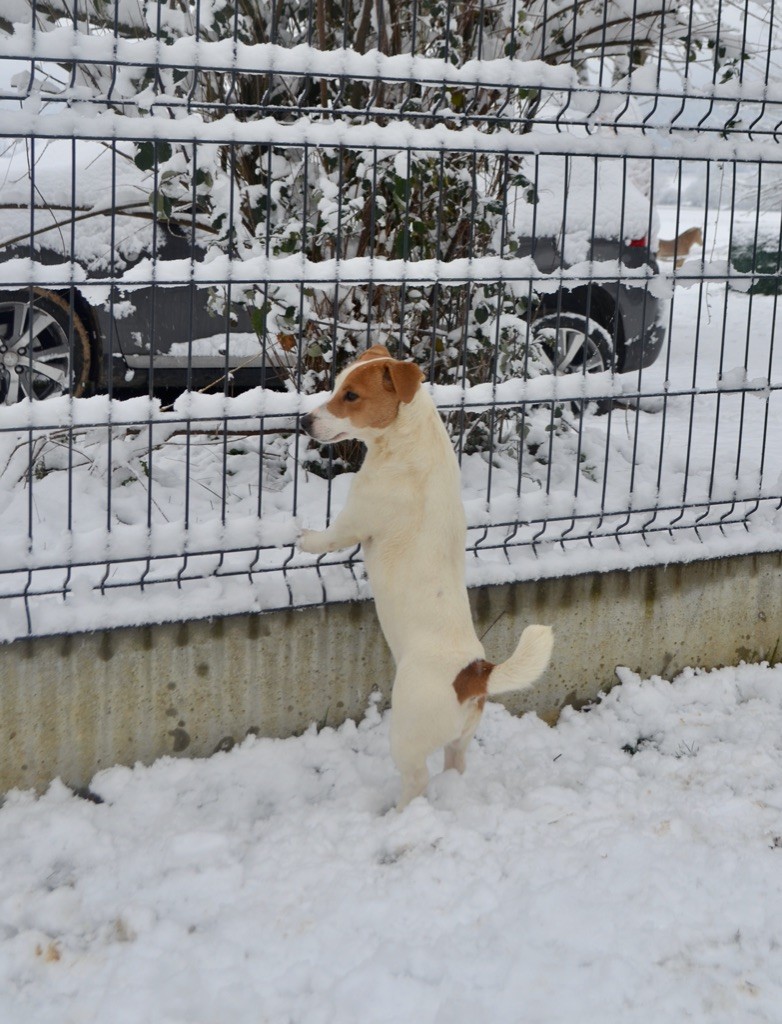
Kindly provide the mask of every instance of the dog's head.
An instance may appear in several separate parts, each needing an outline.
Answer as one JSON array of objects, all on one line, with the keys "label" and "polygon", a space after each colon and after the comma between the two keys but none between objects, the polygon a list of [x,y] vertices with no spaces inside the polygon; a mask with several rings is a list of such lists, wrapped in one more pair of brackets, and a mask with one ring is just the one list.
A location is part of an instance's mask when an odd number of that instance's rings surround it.
[{"label": "dog's head", "polygon": [[400,405],[413,401],[424,375],[415,364],[394,359],[383,345],[375,345],[338,375],[333,393],[327,401],[301,420],[303,429],[319,442],[330,443],[350,439],[371,440],[391,425],[397,417]]}]

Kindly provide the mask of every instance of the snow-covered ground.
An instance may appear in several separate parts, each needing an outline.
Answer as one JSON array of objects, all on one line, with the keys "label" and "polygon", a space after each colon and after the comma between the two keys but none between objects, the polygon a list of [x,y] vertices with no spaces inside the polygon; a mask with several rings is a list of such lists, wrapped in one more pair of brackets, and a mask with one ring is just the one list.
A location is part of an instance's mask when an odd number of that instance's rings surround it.
[{"label": "snow-covered ground", "polygon": [[105,802],[91,803],[55,783],[43,797],[13,792],[0,811],[0,1019],[5,1024],[495,1024],[629,1024],[779,1022],[782,994],[782,666],[743,666],[706,673],[687,671],[672,683],[623,674],[624,682],[588,712],[566,711],[554,729],[531,715],[516,720],[497,704],[488,708],[463,778],[451,772],[434,777],[428,793],[400,814],[388,810],[398,791],[386,743],[388,719],[371,706],[363,722],[285,740],[256,739],[204,761],[165,759],[148,768],[114,768],[96,775],[91,790]]}]

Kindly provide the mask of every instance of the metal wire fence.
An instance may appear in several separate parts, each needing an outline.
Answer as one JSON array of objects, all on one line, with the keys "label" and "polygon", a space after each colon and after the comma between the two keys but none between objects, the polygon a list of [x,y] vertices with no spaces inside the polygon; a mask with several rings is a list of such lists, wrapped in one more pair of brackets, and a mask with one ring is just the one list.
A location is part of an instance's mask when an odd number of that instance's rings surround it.
[{"label": "metal wire fence", "polygon": [[776,337],[782,231],[779,200],[782,93],[775,3],[654,0],[452,0],[239,0],[234,4],[12,0],[0,17],[0,574],[1,638],[315,603],[366,595],[359,550],[314,560],[294,546],[299,526],[321,526],[340,506],[362,453],[348,444],[320,449],[299,434],[296,422],[353,356],[377,342],[423,367],[462,463],[470,582],[495,582],[780,548],[782,457],[773,442],[782,410],[782,358]]}]

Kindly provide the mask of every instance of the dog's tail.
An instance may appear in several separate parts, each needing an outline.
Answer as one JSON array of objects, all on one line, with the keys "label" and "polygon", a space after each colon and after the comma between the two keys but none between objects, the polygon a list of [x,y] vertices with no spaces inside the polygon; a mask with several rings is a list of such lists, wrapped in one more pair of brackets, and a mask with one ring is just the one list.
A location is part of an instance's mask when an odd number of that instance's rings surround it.
[{"label": "dog's tail", "polygon": [[488,693],[492,695],[523,689],[531,685],[543,672],[549,663],[553,644],[553,632],[549,626],[531,625],[524,630],[514,653],[504,662],[494,666],[488,677]]}]

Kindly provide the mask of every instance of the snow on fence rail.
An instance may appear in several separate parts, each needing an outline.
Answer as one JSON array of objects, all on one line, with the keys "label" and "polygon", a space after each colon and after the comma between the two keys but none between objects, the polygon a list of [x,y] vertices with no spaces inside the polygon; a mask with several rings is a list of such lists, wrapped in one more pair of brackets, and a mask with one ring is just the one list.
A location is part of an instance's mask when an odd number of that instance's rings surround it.
[{"label": "snow on fence rail", "polygon": [[0,15],[0,544],[0,639],[366,597],[360,550],[316,558],[297,552],[298,529],[321,526],[339,509],[362,453],[349,445],[320,450],[298,433],[298,420],[354,353],[378,341],[422,366],[461,459],[471,583],[499,582],[781,548],[782,452],[774,442],[782,417],[782,358],[777,340],[782,224],[778,202],[782,89],[775,4],[723,1],[691,4],[662,0],[486,3],[482,0],[330,5],[304,0],[208,5],[10,0]]}]

